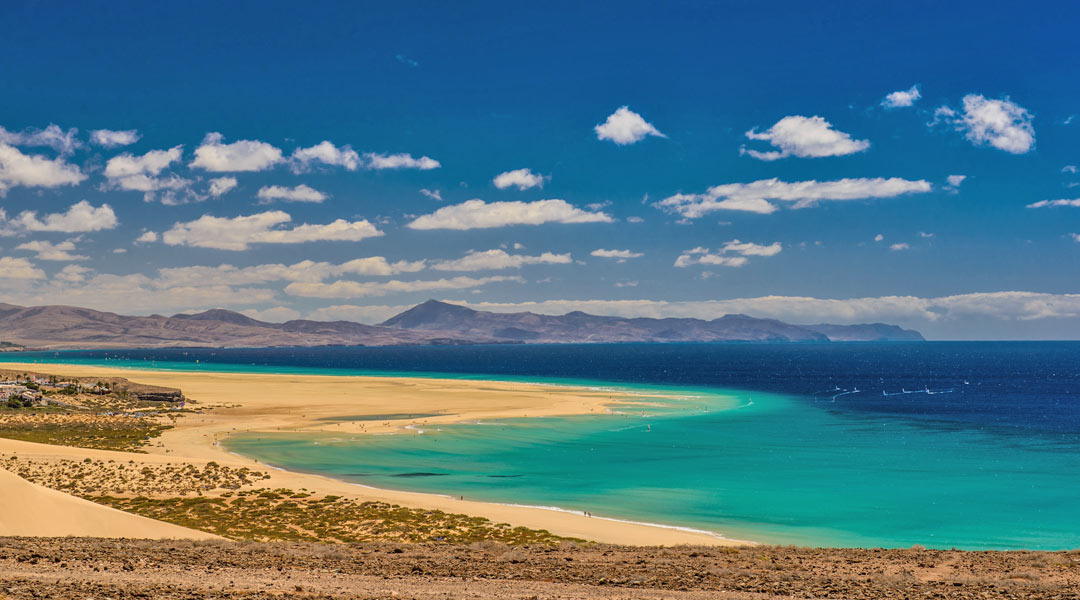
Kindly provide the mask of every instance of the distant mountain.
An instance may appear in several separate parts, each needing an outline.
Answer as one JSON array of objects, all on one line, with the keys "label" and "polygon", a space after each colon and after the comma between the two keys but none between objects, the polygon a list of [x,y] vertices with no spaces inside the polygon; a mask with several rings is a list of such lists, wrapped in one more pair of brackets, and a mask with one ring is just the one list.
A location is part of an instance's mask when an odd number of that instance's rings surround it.
[{"label": "distant mountain", "polygon": [[347,322],[292,321],[281,324],[262,322],[232,311],[214,310],[193,315],[153,316],[126,316],[70,306],[24,307],[0,303],[0,339],[28,347],[56,349],[73,348],[142,348],[207,346],[212,347],[255,347],[345,345],[366,345],[370,346],[499,343],[496,339],[479,336],[465,338],[453,333],[430,331],[412,331]]},{"label": "distant mountain", "polygon": [[871,324],[845,325],[819,324],[806,326],[806,328],[826,335],[832,341],[926,341],[918,331],[904,329],[897,326],[879,323]]},{"label": "distant mountain", "polygon": [[918,332],[884,324],[799,326],[772,319],[763,319],[740,315],[727,315],[709,321],[691,318],[632,318],[597,316],[578,311],[559,316],[543,315],[529,312],[511,313],[497,313],[473,310],[462,306],[429,300],[383,322],[382,326],[410,330],[453,332],[466,336],[484,336],[502,340],[533,343],[632,342],[708,342],[731,341],[769,342],[884,341],[922,341],[923,337]]},{"label": "distant mountain", "polygon": [[762,319],[741,315],[728,315],[712,320],[685,318],[652,319],[598,316],[576,311],[558,316],[529,313],[496,313],[473,310],[462,306],[431,300],[408,310],[376,326],[344,321],[295,320],[284,323],[267,323],[229,310],[217,309],[195,314],[129,316],[69,306],[24,307],[0,303],[0,338],[12,345],[52,349],[79,348],[260,347],[344,345],[382,346],[511,343],[714,342],[922,341],[920,333],[886,324],[798,326],[771,319]]}]

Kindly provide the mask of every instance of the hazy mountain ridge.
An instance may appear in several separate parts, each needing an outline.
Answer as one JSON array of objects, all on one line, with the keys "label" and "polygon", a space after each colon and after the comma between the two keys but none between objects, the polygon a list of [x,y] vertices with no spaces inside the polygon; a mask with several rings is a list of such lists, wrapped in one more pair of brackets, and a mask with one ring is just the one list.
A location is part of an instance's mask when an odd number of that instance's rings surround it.
[{"label": "hazy mountain ridge", "polygon": [[556,316],[528,312],[512,313],[497,313],[473,310],[466,307],[430,300],[385,321],[380,325],[407,330],[426,330],[451,331],[470,336],[486,336],[498,339],[536,343],[625,342],[710,342],[733,341],[768,342],[887,341],[924,341],[918,332],[886,324],[797,326],[773,319],[756,318],[743,315],[726,315],[710,321],[692,318],[630,318],[592,315],[578,311]]},{"label": "hazy mountain ridge", "polygon": [[799,326],[772,319],[760,319],[742,315],[728,315],[709,321],[690,318],[625,318],[573,312],[561,316],[531,313],[496,313],[472,310],[466,307],[430,300],[376,325],[342,321],[294,320],[279,324],[260,321],[232,311],[216,309],[196,314],[129,316],[70,306],[24,307],[0,303],[0,339],[30,347],[56,349],[73,348],[234,347],[361,345],[373,346],[514,343],[691,342],[728,342],[922,341],[920,333],[885,324]]}]

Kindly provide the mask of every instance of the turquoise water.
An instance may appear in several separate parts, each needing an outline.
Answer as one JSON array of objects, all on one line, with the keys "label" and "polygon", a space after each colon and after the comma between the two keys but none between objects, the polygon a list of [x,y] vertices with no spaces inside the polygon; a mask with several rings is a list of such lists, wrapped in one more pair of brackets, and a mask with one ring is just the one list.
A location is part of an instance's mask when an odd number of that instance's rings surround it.
[{"label": "turquoise water", "polygon": [[[513,420],[432,427],[395,435],[344,437],[330,435],[252,434],[229,438],[228,448],[274,465],[330,475],[365,485],[464,496],[469,499],[588,511],[598,516],[709,530],[731,538],[808,545],[965,548],[970,549],[1059,549],[1080,547],[1080,402],[1080,344],[1040,343],[711,346],[707,345],[640,345],[418,349],[340,349],[212,351],[149,351],[152,363],[131,352],[105,362],[100,353],[61,353],[61,361],[183,370],[443,376],[571,383],[653,393],[664,389],[679,397],[662,407],[634,406],[613,415]],[[362,414],[342,414],[342,421],[363,418]],[[7,355],[0,360],[24,360],[28,357]],[[56,360],[52,354],[30,357]]]},{"label": "turquoise water", "polygon": [[802,545],[906,547],[917,543],[930,547],[981,549],[1030,548],[1051,549],[1080,547],[1080,521],[1076,501],[1080,494],[1080,453],[1063,453],[1053,439],[1018,438],[1005,445],[998,435],[847,416],[824,411],[783,395],[743,392],[715,393],[657,408],[605,416],[525,419],[431,427],[400,435],[341,437],[330,435],[240,435],[226,441],[230,449],[274,465],[325,474],[376,487],[460,495],[472,499],[590,511],[593,515],[704,529],[732,538]]}]

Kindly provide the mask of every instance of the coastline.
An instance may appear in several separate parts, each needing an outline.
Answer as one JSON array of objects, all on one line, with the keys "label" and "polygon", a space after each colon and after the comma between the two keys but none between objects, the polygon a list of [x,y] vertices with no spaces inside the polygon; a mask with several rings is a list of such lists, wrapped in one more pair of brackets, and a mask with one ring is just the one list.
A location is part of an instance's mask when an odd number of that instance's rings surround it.
[{"label": "coastline", "polygon": [[[421,377],[204,372],[119,368],[60,363],[35,362],[31,363],[4,363],[4,369],[41,370],[72,377],[121,376],[141,383],[181,388],[197,407],[215,408],[207,413],[187,415],[145,448],[147,455],[54,446],[0,439],[0,451],[39,458],[85,457],[153,463],[172,462],[203,464],[212,461],[233,467],[264,468],[272,466],[227,450],[220,442],[234,433],[285,432],[301,433],[380,434],[397,433],[408,427],[494,419],[600,414],[623,399],[637,403],[651,396],[647,393],[632,395],[622,391],[546,383],[531,383],[476,379],[441,379]],[[629,545],[747,545],[753,542],[725,538],[717,534],[683,527],[589,516],[564,508],[472,501],[439,494],[399,491],[358,484],[320,475],[287,470],[275,466],[269,472],[268,486],[316,491],[366,501],[386,502],[408,507],[467,514],[590,541]],[[343,420],[355,415],[381,415],[423,414],[415,419],[381,421]]]}]

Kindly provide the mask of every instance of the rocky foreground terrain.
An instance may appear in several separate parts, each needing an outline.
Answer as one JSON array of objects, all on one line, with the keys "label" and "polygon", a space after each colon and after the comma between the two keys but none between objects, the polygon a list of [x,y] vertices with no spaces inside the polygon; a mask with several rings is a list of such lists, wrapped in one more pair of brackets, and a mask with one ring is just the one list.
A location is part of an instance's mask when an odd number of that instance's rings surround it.
[{"label": "rocky foreground terrain", "polygon": [[968,552],[924,550],[857,550],[778,547],[714,548],[641,548],[573,545],[516,547],[487,541],[466,545],[435,544],[345,544],[117,541],[113,540],[0,538],[0,597],[9,599],[54,598],[134,599],[253,598],[475,598],[626,598],[747,599],[802,598],[870,599],[875,598],[1080,599],[1080,552]]}]

